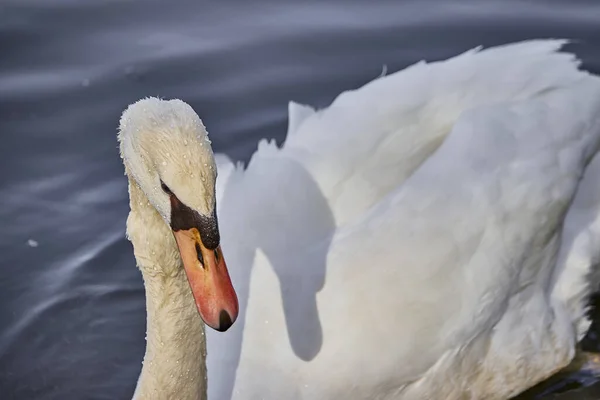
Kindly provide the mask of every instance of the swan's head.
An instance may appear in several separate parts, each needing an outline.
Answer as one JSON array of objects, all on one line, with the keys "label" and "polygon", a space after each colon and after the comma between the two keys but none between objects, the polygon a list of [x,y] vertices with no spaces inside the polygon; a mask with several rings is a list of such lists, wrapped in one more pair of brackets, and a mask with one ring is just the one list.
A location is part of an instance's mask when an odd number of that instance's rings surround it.
[{"label": "swan's head", "polygon": [[238,315],[238,300],[231,283],[220,245],[215,196],[216,166],[207,132],[199,117],[189,105],[180,100],[167,101],[155,98],[147,98],[130,105],[124,112],[120,121],[119,139],[121,155],[128,175],[146,195],[149,201],[173,231],[194,298],[200,314],[205,323],[216,330],[224,331],[232,325]]}]

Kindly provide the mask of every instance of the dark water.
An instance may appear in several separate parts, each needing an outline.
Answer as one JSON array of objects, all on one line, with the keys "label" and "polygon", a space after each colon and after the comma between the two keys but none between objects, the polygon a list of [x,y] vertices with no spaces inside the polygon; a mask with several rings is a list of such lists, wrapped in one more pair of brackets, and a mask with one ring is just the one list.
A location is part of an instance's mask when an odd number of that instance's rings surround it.
[{"label": "dark water", "polygon": [[[228,2],[112,0],[3,0],[0,4],[0,399],[127,399],[132,395],[144,350],[145,311],[142,281],[123,231],[128,208],[126,185],[116,147],[116,128],[120,112],[133,101],[148,95],[183,98],[197,110],[210,130],[214,148],[242,161],[247,159],[262,136],[281,140],[286,130],[288,99],[324,107],[341,91],[358,86],[379,75],[385,63],[392,72],[421,59],[443,59],[480,44],[487,46],[538,37],[566,37],[580,40],[572,48],[581,56],[587,69],[600,73],[600,4],[596,1],[430,0],[366,2],[349,0],[288,2],[265,0]],[[576,392],[559,398],[593,398]],[[599,346],[592,335],[587,346]]]}]

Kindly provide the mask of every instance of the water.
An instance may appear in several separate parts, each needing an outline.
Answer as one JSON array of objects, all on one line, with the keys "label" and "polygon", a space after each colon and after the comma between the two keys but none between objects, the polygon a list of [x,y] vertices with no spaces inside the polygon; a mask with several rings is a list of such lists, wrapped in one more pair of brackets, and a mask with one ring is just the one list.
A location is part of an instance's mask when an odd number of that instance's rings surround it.
[{"label": "water", "polygon": [[[144,350],[145,317],[143,285],[123,230],[128,209],[126,185],[116,147],[116,128],[121,111],[131,102],[148,95],[183,98],[195,108],[209,128],[215,149],[246,161],[261,137],[282,139],[286,129],[288,99],[325,107],[341,90],[357,87],[380,74],[384,63],[390,73],[421,59],[440,60],[481,44],[488,46],[536,37],[567,37],[581,40],[573,48],[584,60],[584,67],[600,74],[600,6],[595,0],[533,1],[455,1],[433,0],[361,2],[349,0],[289,2],[268,0],[226,2],[102,0],[4,0],[0,5],[0,222],[0,391],[2,399],[126,399],[132,395]],[[581,393],[567,394],[559,398],[583,398]],[[592,336],[587,346],[598,347],[598,341]]]}]

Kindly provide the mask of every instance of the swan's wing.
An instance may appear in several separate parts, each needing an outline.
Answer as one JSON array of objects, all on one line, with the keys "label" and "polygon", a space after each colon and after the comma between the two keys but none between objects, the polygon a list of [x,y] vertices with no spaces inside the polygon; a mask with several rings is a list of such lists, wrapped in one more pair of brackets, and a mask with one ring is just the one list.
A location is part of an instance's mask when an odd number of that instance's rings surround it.
[{"label": "swan's wing", "polygon": [[299,127],[305,122],[305,120],[314,115],[316,111],[313,107],[291,101],[288,104],[288,128],[286,137],[289,138],[297,132],[299,131]]},{"label": "swan's wing", "polygon": [[435,151],[463,111],[477,106],[528,99],[555,88],[570,87],[587,75],[577,70],[579,63],[573,55],[557,52],[565,42],[557,40],[537,40],[482,50],[476,49],[442,62],[418,63],[401,71],[375,80],[356,90],[347,91],[339,95],[329,107],[316,111],[307,106],[290,103],[288,136],[281,153],[299,161],[311,172],[330,204],[338,222],[342,224],[360,214],[404,181],[429,156]]},{"label": "swan's wing", "polygon": [[[361,343],[361,352],[378,361],[369,374],[369,380],[379,374],[406,386],[407,398],[425,398],[419,390],[433,390],[441,383],[449,394],[453,383],[443,377],[467,376],[481,365],[488,369],[488,382],[499,386],[504,374],[513,369],[514,360],[546,361],[546,366],[559,365],[556,358],[572,356],[573,328],[564,322],[566,314],[557,307],[551,309],[552,275],[556,265],[554,255],[559,251],[562,222],[579,185],[585,167],[597,150],[600,137],[600,81],[589,77],[568,89],[557,88],[529,100],[480,107],[463,114],[439,149],[399,188],[374,207],[368,215],[340,231],[333,247],[330,267],[319,307],[325,310],[321,315],[323,321],[352,321],[360,330],[359,341],[354,334],[346,342],[333,324],[325,327],[325,337],[336,337],[340,349],[352,347],[350,341]],[[523,384],[540,379],[533,367],[521,378]],[[351,303],[338,308],[328,307],[327,302],[342,297]],[[473,390],[484,377],[473,376],[473,380],[453,382],[458,385],[473,384]],[[596,195],[587,197],[595,203],[589,209],[599,210]],[[341,365],[356,365],[352,354]],[[364,267],[378,269],[370,274]],[[597,250],[599,242],[589,243]],[[351,251],[347,249],[369,249],[365,251]],[[590,216],[598,220],[597,212]]]},{"label": "swan's wing", "polygon": [[[462,114],[441,146],[400,187],[393,190],[368,212],[338,231],[329,251],[326,283],[317,295],[318,314],[323,333],[323,347],[310,363],[300,360],[290,348],[283,310],[278,307],[278,290],[265,290],[262,284],[276,278],[270,269],[262,267],[254,278],[257,286],[249,305],[242,360],[237,370],[236,391],[243,397],[283,398],[292,386],[306,398],[369,397],[375,392],[382,398],[391,398],[400,391],[407,398],[447,398],[466,389],[464,385],[472,385],[473,397],[494,385],[498,395],[516,387],[502,382],[517,360],[540,363],[538,368],[520,370],[519,384],[534,383],[547,367],[561,364],[551,357],[570,357],[575,333],[569,324],[559,326],[566,314],[551,303],[552,280],[564,217],[577,190],[584,194],[580,179],[600,140],[600,84],[597,78],[587,77],[580,84],[554,89],[528,100],[477,107]],[[597,196],[583,196],[594,203],[583,208],[598,210]],[[303,274],[311,275],[313,264],[303,265]],[[295,371],[292,377],[278,371]],[[473,379],[451,379],[457,376],[469,376]],[[599,218],[594,210],[587,215]],[[589,244],[599,249],[600,242]],[[368,363],[368,369],[356,367]]]},{"label": "swan's wing", "polygon": [[216,199],[217,205],[221,203],[224,193],[230,178],[236,167],[229,157],[225,154],[221,153],[216,153],[214,156],[217,168],[217,178],[215,191],[216,193]]},{"label": "swan's wing", "polygon": [[587,314],[589,295],[599,289],[600,277],[600,270],[598,266],[600,262],[600,155],[597,154],[586,170],[575,198],[567,214],[562,233],[561,248],[554,277],[556,282],[553,295],[558,301],[566,307],[573,323],[577,328],[577,340],[582,339],[591,324]]}]

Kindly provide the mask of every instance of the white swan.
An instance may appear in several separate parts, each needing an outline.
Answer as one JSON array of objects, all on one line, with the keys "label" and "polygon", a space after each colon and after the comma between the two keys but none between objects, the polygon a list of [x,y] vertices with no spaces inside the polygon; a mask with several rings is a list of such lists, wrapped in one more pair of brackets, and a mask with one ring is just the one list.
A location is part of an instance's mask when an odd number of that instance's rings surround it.
[{"label": "white swan", "polygon": [[[519,393],[570,363],[577,344],[589,326],[585,311],[587,297],[598,281],[592,273],[600,255],[600,157],[594,158],[600,142],[600,79],[578,70],[578,62],[572,55],[558,52],[564,41],[542,40],[471,51],[443,62],[418,64],[339,96],[330,107],[320,111],[291,103],[287,140],[281,148],[263,141],[245,170],[218,155],[219,177],[214,191],[215,166],[202,124],[190,107],[178,100],[145,99],[129,107],[121,119],[121,150],[130,180],[131,208],[128,229],[146,285],[148,309],[148,346],[136,394],[140,398],[198,399],[205,388],[203,332],[168,225],[182,208],[197,221],[182,227],[198,227],[204,256],[203,221],[212,221],[216,238],[215,198],[218,205],[221,241],[239,299],[240,317],[225,334],[208,330],[209,399],[504,399]],[[219,285],[193,286],[198,307],[208,323],[219,328],[220,309],[235,319],[237,303],[224,272]],[[196,256],[192,246],[183,253],[184,264]],[[172,195],[162,193],[159,178],[167,184]],[[207,297],[211,312],[202,312]]]}]

